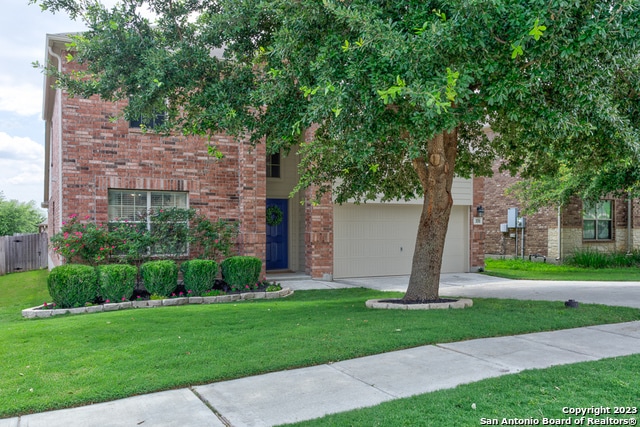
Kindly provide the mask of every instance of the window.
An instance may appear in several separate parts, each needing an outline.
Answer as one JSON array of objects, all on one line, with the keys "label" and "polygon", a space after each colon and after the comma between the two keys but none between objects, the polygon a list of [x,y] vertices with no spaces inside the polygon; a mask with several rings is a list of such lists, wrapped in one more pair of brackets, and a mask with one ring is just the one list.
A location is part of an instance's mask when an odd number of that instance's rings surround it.
[{"label": "window", "polygon": [[[171,208],[188,209],[188,193],[180,192],[127,190],[108,190],[108,219],[111,224],[125,222],[137,224],[144,229],[154,232],[154,223],[149,213]],[[186,235],[188,224],[181,226],[175,226],[175,241],[157,245],[150,249],[152,254],[186,254],[188,250],[185,240],[179,241],[182,235]]]},{"label": "window", "polygon": [[164,123],[165,119],[165,114],[157,114],[155,117],[149,120],[144,120],[141,118],[137,120],[132,120],[128,123],[130,128],[140,128],[144,127],[149,129],[153,129],[160,126]]},{"label": "window", "polygon": [[279,152],[277,153],[268,155],[267,160],[267,178],[281,178],[281,156]]},{"label": "window", "polygon": [[[157,109],[159,110],[154,111],[154,116],[149,118],[145,117],[146,118],[141,117],[136,120],[129,120],[129,128],[145,128],[152,129],[161,126],[165,121],[166,117],[164,112],[158,112],[162,109]],[[129,98],[129,106],[135,104],[139,107],[144,105],[144,102],[139,99]]]},{"label": "window", "polygon": [[594,203],[585,203],[583,213],[583,239],[588,240],[611,240],[612,238],[613,223],[612,208],[613,204],[611,200]]}]

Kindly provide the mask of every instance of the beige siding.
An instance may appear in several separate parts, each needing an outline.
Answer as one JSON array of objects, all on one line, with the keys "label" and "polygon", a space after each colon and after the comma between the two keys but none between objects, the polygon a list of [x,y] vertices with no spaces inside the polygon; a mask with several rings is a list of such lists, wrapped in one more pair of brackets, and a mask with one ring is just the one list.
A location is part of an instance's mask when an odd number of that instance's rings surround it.
[{"label": "beige siding", "polygon": [[[406,204],[366,204],[360,205],[346,204],[341,206],[336,206],[334,212],[335,247],[334,254],[334,278],[344,277],[402,275],[410,273],[418,222],[422,205]],[[468,206],[453,206],[443,260],[442,272],[468,272],[469,246]]]}]

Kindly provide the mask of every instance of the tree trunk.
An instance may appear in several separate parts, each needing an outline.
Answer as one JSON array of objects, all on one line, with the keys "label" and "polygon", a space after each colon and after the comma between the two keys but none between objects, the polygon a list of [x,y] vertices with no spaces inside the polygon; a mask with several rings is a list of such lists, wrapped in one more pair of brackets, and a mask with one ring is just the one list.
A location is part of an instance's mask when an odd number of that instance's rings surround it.
[{"label": "tree trunk", "polygon": [[454,174],[454,167],[457,150],[457,133],[455,129],[435,136],[427,145],[428,159],[418,158],[413,160],[413,165],[420,179],[424,195],[422,212],[418,228],[410,278],[408,288],[403,300],[407,302],[415,302],[439,299],[439,283],[444,245],[453,201],[451,191]]}]

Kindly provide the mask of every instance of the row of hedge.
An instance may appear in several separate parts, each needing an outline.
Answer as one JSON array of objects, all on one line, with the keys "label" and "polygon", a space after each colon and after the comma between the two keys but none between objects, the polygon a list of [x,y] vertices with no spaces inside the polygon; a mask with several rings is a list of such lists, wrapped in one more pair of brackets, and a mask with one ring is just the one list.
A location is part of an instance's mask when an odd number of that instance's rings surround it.
[{"label": "row of hedge", "polygon": [[[126,264],[110,264],[96,267],[80,264],[67,264],[52,268],[47,281],[49,293],[57,307],[72,308],[99,301],[119,302],[129,300],[135,292],[139,270],[134,266]],[[140,270],[143,286],[149,294],[159,297],[170,297],[178,286],[178,273],[182,270],[184,286],[190,296],[200,296],[214,288],[219,268],[218,264],[212,260],[195,259],[183,262],[180,266],[173,260],[150,261],[141,265]],[[254,291],[259,285],[259,280],[262,264],[258,258],[245,256],[235,256],[226,259],[220,264],[221,276],[231,291]]]}]

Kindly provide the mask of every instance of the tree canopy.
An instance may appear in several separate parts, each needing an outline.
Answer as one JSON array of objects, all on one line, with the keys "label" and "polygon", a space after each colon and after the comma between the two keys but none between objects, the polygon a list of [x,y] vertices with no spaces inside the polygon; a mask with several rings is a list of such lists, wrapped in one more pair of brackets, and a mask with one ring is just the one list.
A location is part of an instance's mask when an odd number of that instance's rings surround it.
[{"label": "tree canopy", "polygon": [[45,220],[45,216],[36,206],[34,201],[26,203],[15,200],[7,200],[2,192],[0,192],[0,236],[9,236],[18,233],[34,233],[38,232],[38,226]]},{"label": "tree canopy", "polygon": [[[556,176],[563,170],[587,171],[637,162],[640,91],[640,0],[455,0],[451,1],[383,0],[125,0],[110,11],[90,0],[30,0],[53,11],[65,11],[86,21],[89,31],[75,37],[69,58],[86,64],[87,73],[58,76],[60,84],[74,94],[85,96],[97,94],[106,99],[132,99],[127,114],[136,117],[167,111],[166,127],[194,135],[221,131],[249,135],[255,143],[264,140],[272,153],[299,144],[301,180],[298,188],[312,187],[331,192],[336,201],[365,201],[382,195],[384,200],[424,198],[408,300],[437,296],[438,279],[426,276],[438,275],[451,203],[450,189],[454,173],[463,176],[489,174],[493,160],[503,158],[505,167],[526,177]],[[158,16],[154,24],[139,13],[143,4]],[[417,282],[428,282],[418,293],[410,292]],[[484,133],[488,127],[497,135],[490,141]],[[300,136],[310,127],[314,136],[304,139]]]}]

